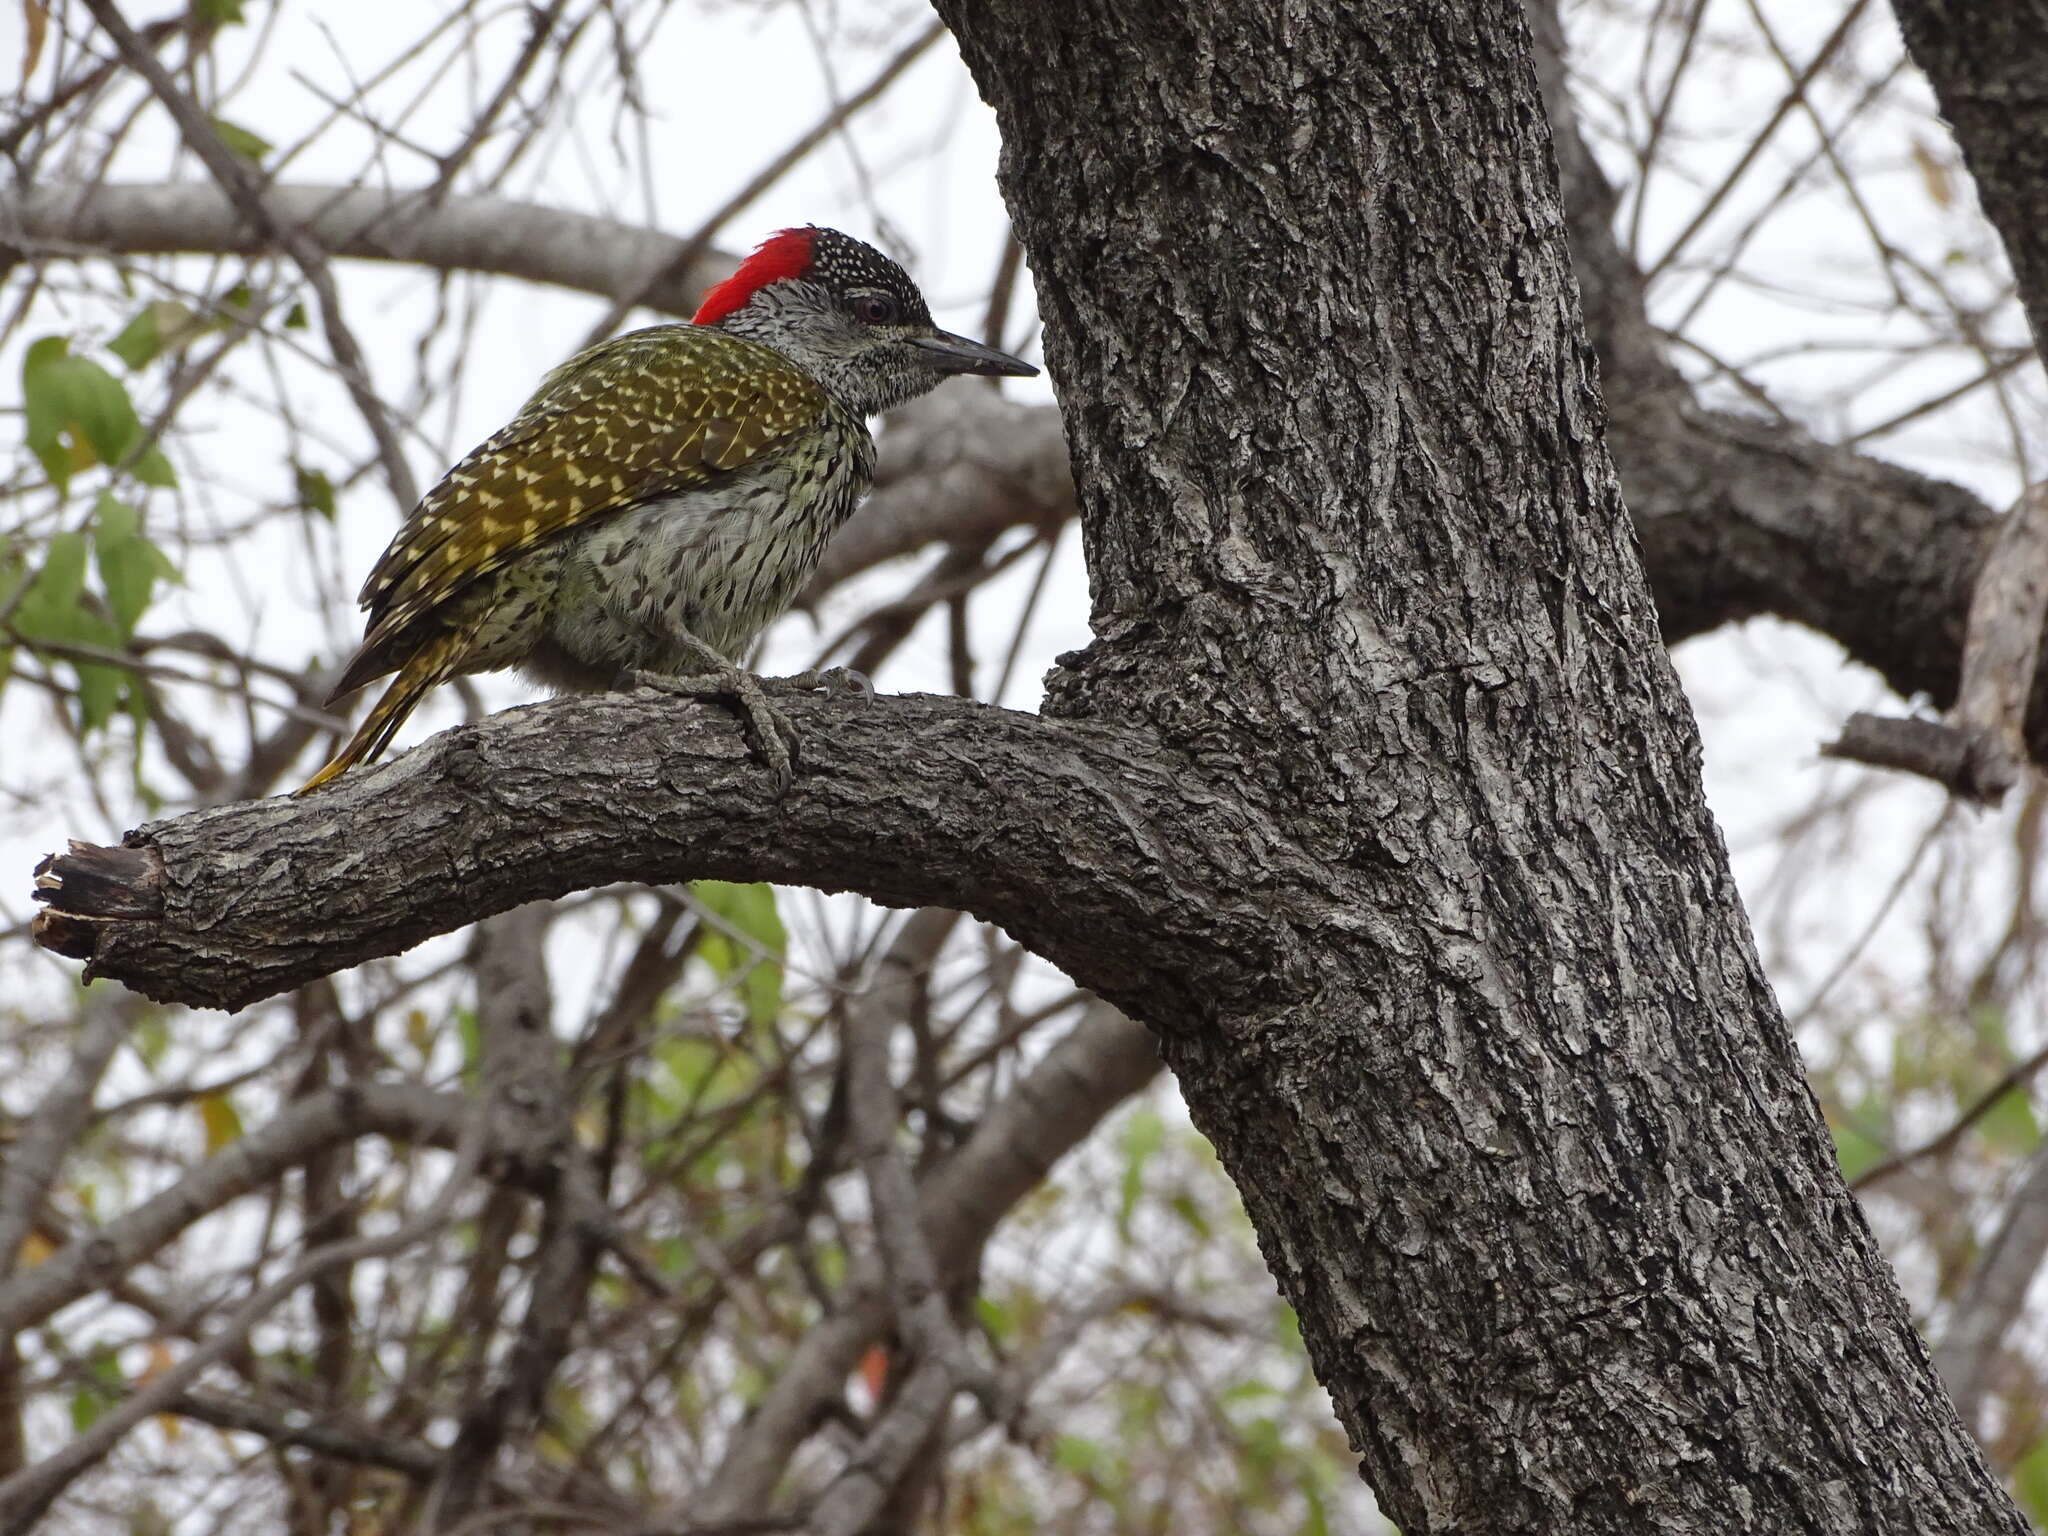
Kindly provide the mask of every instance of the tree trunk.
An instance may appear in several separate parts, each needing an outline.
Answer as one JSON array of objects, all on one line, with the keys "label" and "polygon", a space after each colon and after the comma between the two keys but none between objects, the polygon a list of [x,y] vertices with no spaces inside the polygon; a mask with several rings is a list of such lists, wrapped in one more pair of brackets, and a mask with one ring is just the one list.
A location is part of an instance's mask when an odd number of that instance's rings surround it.
[{"label": "tree trunk", "polygon": [[1276,933],[1263,972],[1200,1000],[1120,998],[1156,1026],[1192,1109],[1242,1189],[1265,1251],[1384,1506],[1406,1531],[2023,1531],[1954,1413],[1836,1161],[1750,939],[1700,783],[1695,728],[1664,654],[1605,448],[1523,16],[1514,0],[1324,6],[1257,0],[1177,6],[938,0],[1003,127],[1005,188],[1036,277],[1085,516],[1098,640],[1055,677],[1049,713],[1145,728],[1209,768],[1243,800],[1185,835],[1211,849],[1249,823],[1287,828],[1286,856],[1245,835],[1225,907],[1263,912]]}]

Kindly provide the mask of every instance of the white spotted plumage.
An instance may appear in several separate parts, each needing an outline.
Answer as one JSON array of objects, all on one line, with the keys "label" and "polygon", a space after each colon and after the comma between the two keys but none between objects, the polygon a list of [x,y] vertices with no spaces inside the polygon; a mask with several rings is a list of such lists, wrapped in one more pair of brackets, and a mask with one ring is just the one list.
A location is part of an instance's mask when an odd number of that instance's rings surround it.
[{"label": "white spotted plumage", "polygon": [[455,676],[515,666],[557,688],[604,688],[625,674],[700,674],[707,656],[735,664],[758,632],[790,605],[874,477],[874,449],[864,418],[927,390],[953,373],[1031,374],[1028,364],[937,329],[910,278],[884,255],[833,230],[783,230],[708,296],[698,324],[657,326],[605,341],[552,372],[516,418],[459,462],[413,512],[365,582],[366,638],[336,685],[335,698],[388,673],[398,674],[344,748],[300,793],[381,752],[424,693]]}]

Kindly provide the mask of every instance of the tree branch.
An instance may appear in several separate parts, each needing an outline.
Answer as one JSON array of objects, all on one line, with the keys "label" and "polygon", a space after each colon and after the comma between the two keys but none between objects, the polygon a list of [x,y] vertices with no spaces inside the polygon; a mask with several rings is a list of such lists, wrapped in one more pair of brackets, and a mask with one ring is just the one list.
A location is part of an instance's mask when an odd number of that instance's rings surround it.
[{"label": "tree branch", "polygon": [[[122,850],[75,850],[40,869],[38,940],[151,997],[231,1009],[532,900],[616,880],[763,879],[860,892],[885,903],[975,910],[1108,995],[1206,997],[1240,986],[1274,942],[1270,908],[1203,916],[1199,903],[1175,900],[1182,880],[1226,880],[1230,849],[1177,834],[1212,824],[1216,813],[1191,765],[1142,734],[1061,723],[952,699],[908,695],[859,705],[785,694],[787,711],[803,732],[804,766],[791,793],[778,802],[726,711],[642,694],[603,694],[517,709],[459,729],[306,800],[277,799],[205,810],[131,831]],[[1276,889],[1287,873],[1286,840],[1239,823],[1219,831],[1272,843]],[[116,878],[81,887],[76,871],[119,864]]]},{"label": "tree branch", "polygon": [[[491,195],[449,196],[434,202],[428,192],[309,184],[280,184],[264,189],[264,205],[279,222],[298,228],[336,258],[417,264],[437,271],[468,271],[507,276],[606,297],[635,292],[649,272],[666,270],[683,251],[684,242],[659,231]],[[267,232],[250,224],[223,191],[202,182],[59,185],[0,192],[0,244],[47,259],[100,259],[110,255],[197,253],[256,255],[274,249]],[[706,287],[732,273],[733,258],[710,250],[700,260],[649,288],[643,302],[669,314],[689,314]]]},{"label": "tree branch", "polygon": [[494,1140],[506,1140],[506,1119],[518,1126],[510,1138],[527,1159],[553,1168],[555,1176],[546,1192],[541,1244],[517,1337],[488,1389],[474,1393],[413,1526],[422,1533],[458,1529],[473,1516],[500,1449],[510,1435],[529,1426],[586,1310],[602,1231],[611,1225],[586,1153],[579,1144],[573,1122],[575,1104],[550,1026],[552,1007],[543,941],[552,910],[538,903],[503,914],[478,927],[474,948],[482,1073],[500,1123]]},{"label": "tree branch", "polygon": [[265,1124],[212,1156],[167,1189],[96,1230],[83,1232],[46,1260],[0,1284],[0,1336],[15,1335],[136,1266],[197,1221],[267,1183],[320,1148],[367,1133],[452,1145],[461,1123],[463,1100],[420,1085],[377,1084],[334,1088],[295,1101]]},{"label": "tree branch", "polygon": [[[918,1185],[919,1217],[941,1285],[955,1283],[967,1272],[989,1236],[1018,1200],[1042,1181],[1056,1161],[1091,1133],[1104,1117],[1157,1076],[1163,1065],[1147,1030],[1098,1003],[1055,1045],[1010,1094],[991,1107],[967,1142]],[[764,1507],[823,1402],[839,1391],[861,1353],[893,1320],[878,1261],[868,1256],[850,1277],[837,1312],[805,1333],[732,1442],[692,1508],[703,1520],[736,1519]]]},{"label": "tree branch", "polygon": [[85,1025],[66,1074],[42,1098],[32,1115],[23,1115],[26,1130],[0,1163],[0,1286],[14,1273],[22,1245],[33,1228],[66,1154],[91,1116],[95,1092],[114,1052],[126,1038],[136,1015],[132,998],[96,998],[85,1007]]},{"label": "tree branch", "polygon": [[285,1273],[254,1291],[215,1331],[172,1366],[133,1391],[60,1450],[0,1482],[0,1534],[20,1536],[35,1528],[53,1500],[79,1475],[107,1454],[129,1430],[153,1414],[170,1411],[208,1369],[242,1345],[250,1330],[297,1289],[327,1270],[400,1252],[440,1229],[453,1214],[455,1203],[480,1161],[485,1136],[483,1106],[472,1106],[451,1170],[429,1204],[390,1233],[336,1243],[312,1250]]},{"label": "tree branch", "polygon": [[1966,1424],[1978,1423],[1983,1402],[1994,1383],[1994,1369],[2005,1339],[2019,1317],[2028,1293],[2048,1254],[2048,1146],[2042,1146],[2028,1159],[2009,1199],[1999,1227],[1958,1300],[1948,1328],[1933,1359]]},{"label": "tree branch", "polygon": [[209,1393],[191,1392],[176,1400],[168,1411],[221,1429],[261,1436],[277,1446],[298,1446],[348,1462],[388,1468],[422,1482],[434,1477],[443,1460],[443,1453],[425,1442],[381,1437],[338,1416],[303,1423],[303,1410],[265,1405]]},{"label": "tree branch", "polygon": [[404,456],[393,417],[373,386],[363,354],[343,316],[340,298],[323,248],[303,231],[278,221],[264,201],[261,183],[249,164],[230,151],[201,107],[184,93],[170,73],[121,15],[115,0],[84,0],[85,6],[113,40],[125,63],[143,79],[171,117],[187,148],[201,160],[248,223],[262,228],[269,244],[283,249],[299,268],[313,292],[336,370],[377,446],[379,457],[392,493],[401,510],[409,510],[418,499],[418,489]]}]

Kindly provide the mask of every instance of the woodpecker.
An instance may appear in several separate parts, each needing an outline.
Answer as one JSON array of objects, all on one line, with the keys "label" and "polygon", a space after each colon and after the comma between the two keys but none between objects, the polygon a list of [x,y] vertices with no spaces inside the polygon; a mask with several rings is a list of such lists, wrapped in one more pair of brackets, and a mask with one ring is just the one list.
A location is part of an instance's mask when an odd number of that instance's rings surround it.
[{"label": "woodpecker", "polygon": [[[1039,370],[1013,356],[936,328],[920,291],[896,261],[837,230],[814,226],[776,232],[704,298],[691,323],[653,326],[603,341],[551,372],[514,420],[467,455],[417,506],[372,570],[360,594],[367,632],[329,698],[330,704],[382,676],[396,675],[347,744],[296,793],[303,795],[381,752],[427,691],[458,676],[515,667],[542,684],[569,691],[641,684],[733,701],[782,789],[790,783],[792,728],[738,663],[751,639],[790,605],[874,478],[874,446],[865,419],[930,390],[952,374],[1029,377]],[[813,688],[828,680],[809,674],[786,683]]]}]

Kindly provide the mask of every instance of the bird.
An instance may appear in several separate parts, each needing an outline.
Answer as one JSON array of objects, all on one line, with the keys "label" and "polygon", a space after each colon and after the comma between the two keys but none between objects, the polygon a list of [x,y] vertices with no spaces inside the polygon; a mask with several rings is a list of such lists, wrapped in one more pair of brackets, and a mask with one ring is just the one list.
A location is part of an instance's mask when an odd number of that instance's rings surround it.
[{"label": "bird", "polygon": [[[846,233],[814,225],[775,231],[702,300],[691,321],[642,328],[598,343],[550,372],[512,421],[461,459],[409,515],[364,582],[365,637],[334,684],[329,707],[383,676],[393,678],[344,747],[294,794],[306,795],[381,753],[426,693],[459,676],[511,668],[562,692],[640,686],[730,701],[782,794],[792,782],[795,731],[739,661],[756,634],[789,607],[874,479],[875,450],[866,420],[955,376],[1032,377],[1039,370],[1015,356],[938,328],[920,291],[897,261]],[[837,670],[781,680],[789,688],[866,683]]]}]

